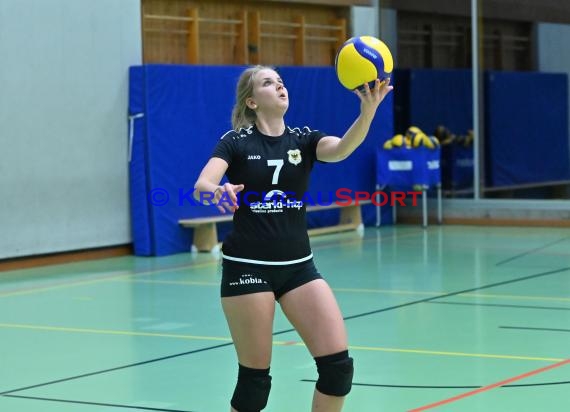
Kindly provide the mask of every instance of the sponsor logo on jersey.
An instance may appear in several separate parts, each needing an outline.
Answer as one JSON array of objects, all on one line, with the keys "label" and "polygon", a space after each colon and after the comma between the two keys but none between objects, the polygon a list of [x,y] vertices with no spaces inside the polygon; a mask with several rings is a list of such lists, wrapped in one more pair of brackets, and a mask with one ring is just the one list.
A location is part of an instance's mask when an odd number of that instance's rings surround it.
[{"label": "sponsor logo on jersey", "polygon": [[287,198],[287,194],[279,189],[275,189],[267,193],[264,197],[264,201],[269,201],[285,199]]},{"label": "sponsor logo on jersey", "polygon": [[288,156],[288,160],[291,164],[296,165],[300,164],[302,160],[301,153],[299,149],[295,149],[287,151]]},{"label": "sponsor logo on jersey", "polygon": [[248,155],[247,159],[250,160],[259,160],[261,159],[261,155]]},{"label": "sponsor logo on jersey", "polygon": [[295,209],[300,210],[303,206],[303,201],[288,199],[286,193],[277,189],[269,192],[265,195],[263,201],[259,202],[253,202],[249,205],[252,212],[255,213],[283,213],[287,209]]}]

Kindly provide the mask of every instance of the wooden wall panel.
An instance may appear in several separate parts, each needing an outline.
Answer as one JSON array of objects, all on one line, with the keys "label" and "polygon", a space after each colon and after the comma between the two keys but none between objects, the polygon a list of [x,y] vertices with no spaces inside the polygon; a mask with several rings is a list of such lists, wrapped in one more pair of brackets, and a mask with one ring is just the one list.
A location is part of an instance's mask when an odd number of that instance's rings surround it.
[{"label": "wooden wall panel", "polygon": [[[471,68],[471,23],[469,18],[460,16],[449,16],[400,11],[398,15],[398,68]],[[484,69],[501,70],[534,70],[533,63],[532,24],[528,22],[484,19],[480,27],[480,33],[483,39],[483,52],[480,63]]]},{"label": "wooden wall panel", "polygon": [[262,2],[266,3],[270,2],[291,3],[314,4],[318,5],[333,6],[372,6],[372,0],[252,0],[253,3],[258,2]]},{"label": "wooden wall panel", "polygon": [[[488,19],[511,20],[533,22],[570,23],[570,3],[566,0],[479,0],[479,4],[482,11],[482,16]],[[395,9],[401,11],[420,12],[443,15],[466,16],[470,16],[471,12],[471,1],[443,0],[379,0],[382,7]]]},{"label": "wooden wall panel", "polygon": [[189,2],[172,1],[142,0],[142,7],[143,52],[143,61],[147,63],[183,63],[186,59],[186,53],[188,42],[188,24],[181,21],[157,20],[149,18],[156,16],[173,16],[184,17],[188,14]]},{"label": "wooden wall panel", "polygon": [[[333,65],[334,57],[340,39],[346,39],[346,27],[349,15],[349,7],[322,6],[307,4],[287,4],[275,2],[269,2],[226,0],[142,0],[143,18],[143,47],[145,63],[207,64],[218,65],[260,63],[274,65]],[[198,51],[191,52],[190,28],[194,22],[188,19],[193,8],[199,15],[198,33]],[[257,12],[261,21],[261,39],[257,48],[251,37],[252,14]],[[294,39],[299,33],[299,27],[280,25],[301,22],[306,23],[304,48],[300,49],[300,43]],[[334,26],[342,24],[342,31],[314,26]],[[186,19],[177,21],[171,17]],[[226,23],[218,23],[221,18]],[[338,19],[345,19],[341,24]]]}]

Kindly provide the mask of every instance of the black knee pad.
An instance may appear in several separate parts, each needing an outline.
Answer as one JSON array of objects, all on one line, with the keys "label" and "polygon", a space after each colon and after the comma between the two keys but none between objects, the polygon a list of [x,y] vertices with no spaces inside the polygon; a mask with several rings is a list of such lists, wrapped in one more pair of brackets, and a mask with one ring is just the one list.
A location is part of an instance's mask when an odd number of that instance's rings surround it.
[{"label": "black knee pad", "polygon": [[323,394],[335,396],[345,396],[351,391],[354,370],[353,365],[353,359],[348,356],[348,350],[334,354],[315,358],[316,363],[319,375],[316,385],[317,390]]},{"label": "black knee pad", "polygon": [[264,409],[267,403],[271,386],[271,377],[269,374],[269,369],[255,369],[246,367],[240,364],[239,367],[238,381],[231,401],[231,406],[239,412],[258,412]]}]

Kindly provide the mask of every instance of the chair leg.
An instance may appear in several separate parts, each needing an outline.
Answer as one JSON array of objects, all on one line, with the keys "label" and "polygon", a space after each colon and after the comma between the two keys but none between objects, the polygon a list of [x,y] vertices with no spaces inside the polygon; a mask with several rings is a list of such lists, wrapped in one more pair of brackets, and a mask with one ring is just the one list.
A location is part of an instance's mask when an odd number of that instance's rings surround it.
[{"label": "chair leg", "polygon": [[437,208],[438,218],[438,224],[442,224],[442,191],[441,184],[437,186],[437,200],[438,204]]},{"label": "chair leg", "polygon": [[423,224],[423,228],[427,228],[427,193],[426,189],[422,189],[422,206]]}]

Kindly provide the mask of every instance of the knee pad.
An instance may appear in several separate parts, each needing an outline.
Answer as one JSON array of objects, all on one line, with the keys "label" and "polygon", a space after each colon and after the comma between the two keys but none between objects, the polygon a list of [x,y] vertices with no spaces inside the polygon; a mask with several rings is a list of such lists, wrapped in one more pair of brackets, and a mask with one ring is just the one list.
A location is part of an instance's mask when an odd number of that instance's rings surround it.
[{"label": "knee pad", "polygon": [[348,394],[351,389],[354,370],[353,365],[353,359],[348,356],[348,350],[334,354],[315,358],[319,376],[316,385],[317,390],[323,394],[342,397]]},{"label": "knee pad", "polygon": [[267,404],[269,394],[271,386],[271,377],[269,374],[269,369],[255,369],[246,367],[240,364],[239,366],[238,381],[231,400],[231,406],[239,412],[258,412],[264,409]]}]

